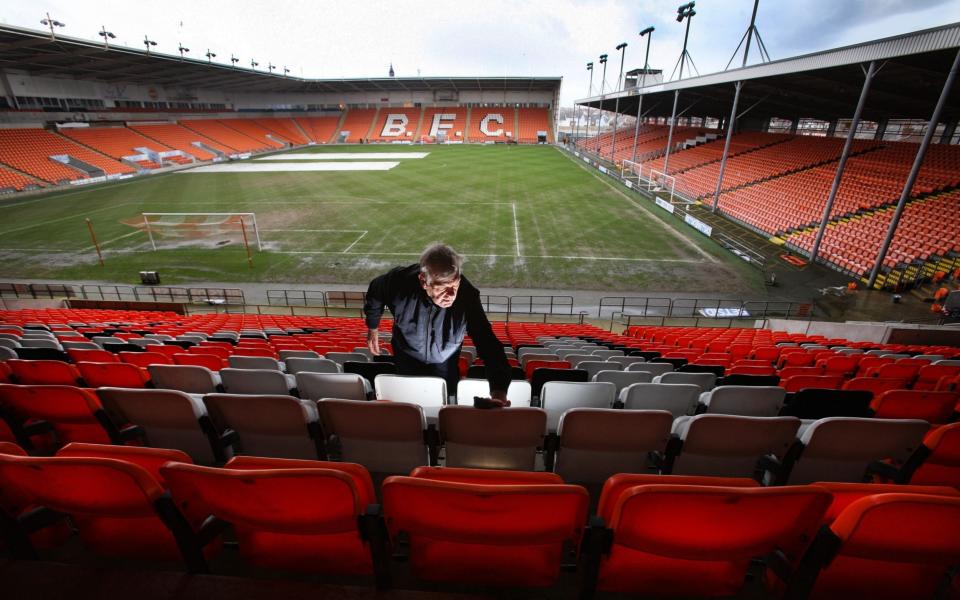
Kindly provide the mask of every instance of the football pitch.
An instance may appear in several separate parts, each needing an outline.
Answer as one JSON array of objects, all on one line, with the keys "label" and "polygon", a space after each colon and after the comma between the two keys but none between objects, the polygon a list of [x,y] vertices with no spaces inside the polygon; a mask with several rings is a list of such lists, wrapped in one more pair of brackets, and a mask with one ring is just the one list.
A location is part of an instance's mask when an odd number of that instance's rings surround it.
[{"label": "football pitch", "polygon": [[[652,203],[579,164],[556,148],[545,146],[420,146],[378,145],[298,148],[287,153],[56,193],[0,199],[0,277],[136,283],[138,270],[160,270],[165,284],[271,282],[305,286],[325,283],[362,284],[391,266],[412,263],[429,241],[445,241],[467,256],[465,272],[480,287],[610,290],[627,292],[668,291],[747,293],[763,288],[760,274],[706,238],[655,207]],[[252,250],[252,268],[248,263],[238,221],[222,223],[219,227],[165,226],[185,217],[158,217],[153,250],[142,213],[201,213],[254,213],[263,250],[258,250],[250,216],[243,217]],[[87,218],[102,248],[104,265],[99,265]]]}]

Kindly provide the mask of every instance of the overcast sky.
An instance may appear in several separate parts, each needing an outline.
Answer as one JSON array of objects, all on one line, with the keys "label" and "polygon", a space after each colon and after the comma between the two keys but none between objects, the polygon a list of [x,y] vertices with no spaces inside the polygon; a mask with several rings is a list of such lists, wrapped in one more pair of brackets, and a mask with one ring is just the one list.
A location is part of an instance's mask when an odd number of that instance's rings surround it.
[{"label": "overcast sky", "polygon": [[[121,44],[142,49],[144,34],[157,42],[155,51],[176,54],[179,43],[191,49],[188,57],[203,59],[208,48],[217,54],[215,61],[228,64],[232,52],[246,68],[254,58],[264,71],[268,63],[291,69],[291,75],[318,78],[386,76],[392,62],[398,77],[435,76],[563,76],[562,105],[587,96],[588,74],[584,66],[604,52],[610,55],[605,88],[616,84],[620,58],[614,46],[627,41],[625,70],[642,66],[645,43],[636,32],[654,25],[649,66],[664,70],[668,78],[681,52],[685,25],[675,21],[679,1],[653,0],[485,0],[481,2],[410,0],[162,0],[158,2],[132,2],[128,0],[0,0],[0,22],[40,30],[45,13],[66,24],[64,35],[94,40],[103,24]],[[960,21],[960,0],[761,0],[756,24],[773,60]],[[698,0],[690,34],[689,51],[700,73],[723,70],[748,25],[754,0]],[[593,81],[596,92],[600,87],[599,69]],[[760,58],[752,51],[751,64]]]}]

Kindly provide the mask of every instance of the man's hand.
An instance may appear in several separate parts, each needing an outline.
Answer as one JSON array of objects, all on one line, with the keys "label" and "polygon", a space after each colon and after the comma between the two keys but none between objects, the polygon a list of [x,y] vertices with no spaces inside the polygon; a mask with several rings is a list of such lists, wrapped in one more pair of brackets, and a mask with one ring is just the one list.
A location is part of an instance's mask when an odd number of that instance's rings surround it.
[{"label": "man's hand", "polygon": [[498,390],[491,392],[491,401],[500,405],[500,407],[509,407],[511,404],[507,397],[507,392]]},{"label": "man's hand", "polygon": [[367,336],[367,347],[375,356],[380,355],[379,335],[377,329],[368,329]]}]

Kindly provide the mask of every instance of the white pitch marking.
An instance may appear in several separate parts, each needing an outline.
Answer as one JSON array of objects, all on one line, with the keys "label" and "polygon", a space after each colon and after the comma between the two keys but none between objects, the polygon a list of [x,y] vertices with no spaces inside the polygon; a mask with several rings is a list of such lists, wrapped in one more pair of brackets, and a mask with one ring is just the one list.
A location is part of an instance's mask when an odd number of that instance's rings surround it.
[{"label": "white pitch marking", "polygon": [[367,153],[302,153],[280,154],[257,158],[253,161],[282,161],[286,160],[303,161],[330,160],[385,160],[408,159],[419,159],[424,158],[430,154],[427,152],[369,152]]},{"label": "white pitch marking", "polygon": [[261,229],[262,232],[306,232],[313,233],[328,232],[337,232],[366,233],[366,230],[355,230],[333,229]]},{"label": "white pitch marking", "polygon": [[[100,247],[120,240],[134,235],[146,233],[138,228],[137,230],[131,232],[115,238],[101,242],[100,243]],[[85,250],[95,249],[95,245],[89,245]]]},{"label": "white pitch marking", "polygon": [[177,172],[181,174],[213,173],[290,172],[329,171],[386,171],[398,166],[400,162],[365,162],[356,161],[352,162],[341,162],[296,164],[292,163],[264,163],[260,164],[248,163],[218,164],[198,167]]},{"label": "white pitch marking", "polygon": [[513,221],[515,233],[516,247],[516,256],[521,258],[521,250],[517,217],[516,209],[516,205],[514,202],[512,205],[513,217]]},{"label": "white pitch marking", "polygon": [[351,248],[352,249],[361,239],[367,235],[368,231],[363,231],[363,233],[351,244],[341,253],[347,254]]},{"label": "white pitch marking", "polygon": [[[571,256],[546,255],[538,256],[523,256],[519,258],[530,259],[552,259],[575,260],[618,261],[635,262],[659,262],[682,263],[700,263],[700,259],[659,259],[624,257]],[[363,253],[351,253],[352,256],[420,256],[420,253],[386,252],[368,252]],[[344,254],[344,252],[332,251],[271,251],[278,254],[303,255],[316,254]],[[464,256],[474,258],[516,258],[514,254],[507,255],[503,254],[464,254]]]},{"label": "white pitch marking", "polygon": [[[642,211],[652,218],[656,218],[653,213],[648,210],[622,191],[605,178],[601,177],[597,172],[587,167],[578,161],[561,152],[565,156],[569,158],[581,168],[585,170],[627,201],[636,208]],[[710,262],[716,263],[720,261],[709,254],[688,238],[661,221],[665,230],[671,235],[690,247]],[[679,261],[662,261],[665,262],[681,262]]]}]

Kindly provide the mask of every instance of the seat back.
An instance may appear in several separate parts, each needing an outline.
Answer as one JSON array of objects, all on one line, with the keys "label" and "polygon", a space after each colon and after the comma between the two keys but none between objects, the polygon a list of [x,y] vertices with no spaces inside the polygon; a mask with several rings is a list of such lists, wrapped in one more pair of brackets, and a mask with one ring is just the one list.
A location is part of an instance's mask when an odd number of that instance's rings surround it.
[{"label": "seat back", "polygon": [[[490,397],[490,391],[489,382],[485,379],[463,379],[458,382],[457,393],[457,405],[464,406],[473,406],[475,397]],[[529,407],[531,403],[531,386],[529,382],[515,380],[510,382],[507,392],[507,399],[511,402],[511,407]]]},{"label": "seat back", "polygon": [[537,447],[542,446],[546,428],[547,415],[542,409],[525,407],[496,410],[477,409],[470,406],[445,406],[440,409],[438,418],[440,435],[446,450],[445,466],[454,467],[505,469],[512,470],[533,470],[536,462]]},{"label": "seat back", "polygon": [[324,457],[317,409],[313,402],[286,395],[207,394],[202,400],[218,430],[233,429],[238,435],[243,453],[256,456],[311,459]]},{"label": "seat back", "polygon": [[297,388],[301,398],[316,400],[327,398],[332,398],[356,400],[367,400],[367,388],[363,379],[360,375],[348,373],[332,373],[298,372],[296,376]]},{"label": "seat back", "polygon": [[736,596],[743,588],[751,561],[779,550],[791,562],[795,561],[817,529],[830,500],[830,493],[815,486],[776,488],[654,484],[636,486],[622,490],[613,510],[610,525],[614,532],[613,545],[599,572],[598,588],[604,591],[661,596],[703,597],[710,596]]},{"label": "seat back", "polygon": [[886,460],[901,462],[911,455],[921,443],[929,427],[928,422],[917,420],[888,420],[841,417],[831,417],[818,420],[805,429],[799,439],[803,446],[802,452],[792,465],[786,465],[790,472],[786,482],[790,484],[803,484],[819,481],[859,482],[864,480],[867,468],[873,461]]},{"label": "seat back", "polygon": [[582,483],[600,483],[616,473],[637,473],[647,471],[647,452],[663,452],[670,438],[673,417],[669,412],[661,410],[618,410],[606,408],[573,408],[564,413],[558,425],[559,449],[553,469],[564,481]]},{"label": "seat back", "polygon": [[542,389],[545,383],[553,381],[589,382],[588,372],[582,370],[565,368],[554,368],[542,367],[534,370],[530,379],[532,396],[537,398],[541,397]]},{"label": "seat back", "polygon": [[143,430],[147,445],[157,448],[171,448],[183,451],[196,463],[209,465],[225,460],[226,455],[221,453],[217,433],[209,419],[203,402],[182,391],[154,389],[134,389],[102,387],[95,391],[108,414],[118,423],[131,423],[140,426]]},{"label": "seat back", "polygon": [[702,390],[699,386],[692,384],[639,383],[628,386],[622,390],[619,397],[624,409],[635,410],[664,410],[669,412],[675,417],[694,414]]},{"label": "seat back", "polygon": [[761,457],[769,454],[782,457],[793,442],[800,424],[800,420],[793,417],[761,417],[714,414],[702,414],[691,417],[675,426],[674,431],[683,442],[680,454],[674,458],[671,472],[675,474],[750,477],[755,474],[758,461]]},{"label": "seat back", "polygon": [[609,363],[605,361],[595,360],[588,361],[581,361],[573,364],[573,368],[587,370],[589,379],[593,380],[594,376],[601,371],[607,371],[614,370],[616,371],[623,370],[622,366],[616,363]]},{"label": "seat back", "polygon": [[126,461],[103,458],[69,456],[57,457],[19,457],[0,454],[0,487],[17,490],[22,496],[30,498],[35,504],[69,515],[86,547],[98,554],[110,557],[173,561],[181,560],[181,556],[173,535],[158,515],[154,505],[160,501],[164,491],[155,478],[143,467]]},{"label": "seat back", "polygon": [[165,364],[169,365],[174,364],[172,357],[161,353],[148,351],[146,352],[121,352],[117,354],[121,362],[135,365],[142,368],[146,368],[152,364]]},{"label": "seat back", "polygon": [[377,399],[416,404],[423,406],[441,406],[447,403],[447,394],[446,381],[439,377],[408,376],[384,374],[376,377],[374,384]]},{"label": "seat back", "polygon": [[552,585],[559,578],[564,544],[578,544],[587,515],[589,496],[583,487],[557,484],[509,485],[477,485],[408,477],[389,477],[382,486],[383,504],[389,532],[395,539],[402,531],[408,536],[410,549],[409,562],[414,575],[425,580],[521,587],[539,587]]},{"label": "seat back", "polygon": [[776,386],[731,386],[725,385],[713,389],[701,398],[701,402],[707,406],[707,412],[714,414],[729,414],[749,416],[776,416],[784,404],[786,392],[783,388]]},{"label": "seat back", "polygon": [[786,391],[790,393],[799,391],[805,389],[827,389],[832,390],[840,388],[844,382],[844,377],[841,375],[794,375],[796,376],[782,378],[780,384]]},{"label": "seat back", "polygon": [[73,363],[84,362],[118,362],[118,358],[116,354],[100,349],[79,349],[66,347],[65,350]]},{"label": "seat back", "polygon": [[924,439],[922,451],[924,455],[921,462],[915,466],[908,482],[915,485],[948,485],[960,490],[960,423],[952,423],[931,430]]},{"label": "seat back", "polygon": [[890,390],[875,398],[871,404],[877,419],[922,419],[930,423],[946,423],[952,419],[960,401],[960,394],[954,392],[940,391],[942,392],[914,390]]},{"label": "seat back", "polygon": [[198,366],[206,368],[214,372],[218,372],[224,368],[223,359],[215,354],[196,351],[197,352],[184,352],[172,355],[173,364],[188,366]]},{"label": "seat back", "polygon": [[361,464],[371,471],[385,473],[408,473],[415,467],[428,464],[427,449],[424,440],[426,420],[420,405],[394,402],[362,402],[351,400],[328,399],[319,401],[317,405],[325,435],[332,436],[332,445],[338,449],[341,460]]},{"label": "seat back", "polygon": [[856,390],[869,391],[875,397],[877,397],[886,391],[893,390],[904,389],[903,381],[899,379],[889,379],[870,377],[856,377],[846,381],[842,386],[842,390]]},{"label": "seat back", "polygon": [[658,376],[675,370],[673,364],[662,362],[647,362],[643,363],[635,363],[631,364],[626,367],[626,371],[643,371],[651,373],[652,376]]},{"label": "seat back", "polygon": [[91,362],[79,362],[76,366],[88,387],[103,387],[107,386],[133,388],[145,388],[149,380],[149,376],[142,368],[132,364],[116,362],[105,362],[101,363]]},{"label": "seat back", "polygon": [[23,422],[34,419],[46,421],[52,426],[59,444],[74,442],[83,442],[111,444],[110,434],[98,418],[98,414],[102,409],[99,401],[92,391],[70,386],[48,385],[22,385],[0,384],[0,405],[18,421]]},{"label": "seat back", "polygon": [[14,382],[24,385],[75,385],[79,383],[80,375],[75,366],[58,360],[32,360],[12,359],[4,362],[10,367]]},{"label": "seat back", "polygon": [[322,358],[312,358],[290,357],[285,360],[288,373],[295,374],[302,372],[321,373],[341,373],[343,371],[340,365],[334,361]]},{"label": "seat back", "polygon": [[955,568],[960,552],[960,498],[929,494],[890,493],[868,496],[857,500],[845,508],[828,528],[819,535],[802,563],[795,581],[799,584],[812,582],[813,597],[842,597],[851,594],[873,598],[918,598],[949,597],[951,593],[942,594],[950,586],[948,573]]},{"label": "seat back", "polygon": [[669,372],[658,376],[654,380],[655,383],[673,384],[690,384],[697,385],[703,392],[708,391],[714,388],[718,377],[712,373],[678,372]]},{"label": "seat back", "polygon": [[795,393],[791,399],[781,408],[780,416],[793,416],[803,419],[818,419],[837,416],[870,418],[874,413],[870,408],[872,394],[867,391],[841,390],[805,389]]},{"label": "seat back", "polygon": [[343,575],[370,575],[373,571],[370,549],[358,531],[358,518],[372,499],[372,484],[357,471],[357,466],[318,461],[287,461],[280,463],[258,458],[228,464],[228,468],[220,469],[175,463],[168,464],[160,470],[169,483],[174,499],[179,505],[217,517],[231,523],[237,537],[239,551],[246,562],[257,567]]},{"label": "seat back", "polygon": [[614,384],[616,388],[616,394],[618,397],[624,388],[635,383],[648,383],[652,381],[653,377],[650,373],[641,371],[607,370],[601,370],[592,377],[591,381],[598,382],[609,382]]},{"label": "seat back", "polygon": [[173,389],[189,393],[202,394],[217,392],[218,382],[212,371],[204,367],[189,365],[170,365],[152,364],[147,367],[151,380],[156,388],[167,389]]},{"label": "seat back", "polygon": [[224,391],[230,394],[288,395],[291,390],[291,382],[279,371],[264,369],[246,369],[226,368],[219,371]]},{"label": "seat back", "polygon": [[328,352],[324,354],[324,358],[335,362],[341,365],[348,361],[355,362],[365,362],[369,361],[369,357],[365,354],[356,352]]},{"label": "seat back", "polygon": [[377,376],[383,374],[397,374],[397,369],[394,363],[387,362],[345,361],[342,366],[344,373],[353,373],[362,376],[368,383],[372,390],[373,382]]},{"label": "seat back", "polygon": [[231,356],[228,359],[229,367],[239,369],[263,369],[277,371],[281,371],[279,361],[275,358],[263,356]]}]

